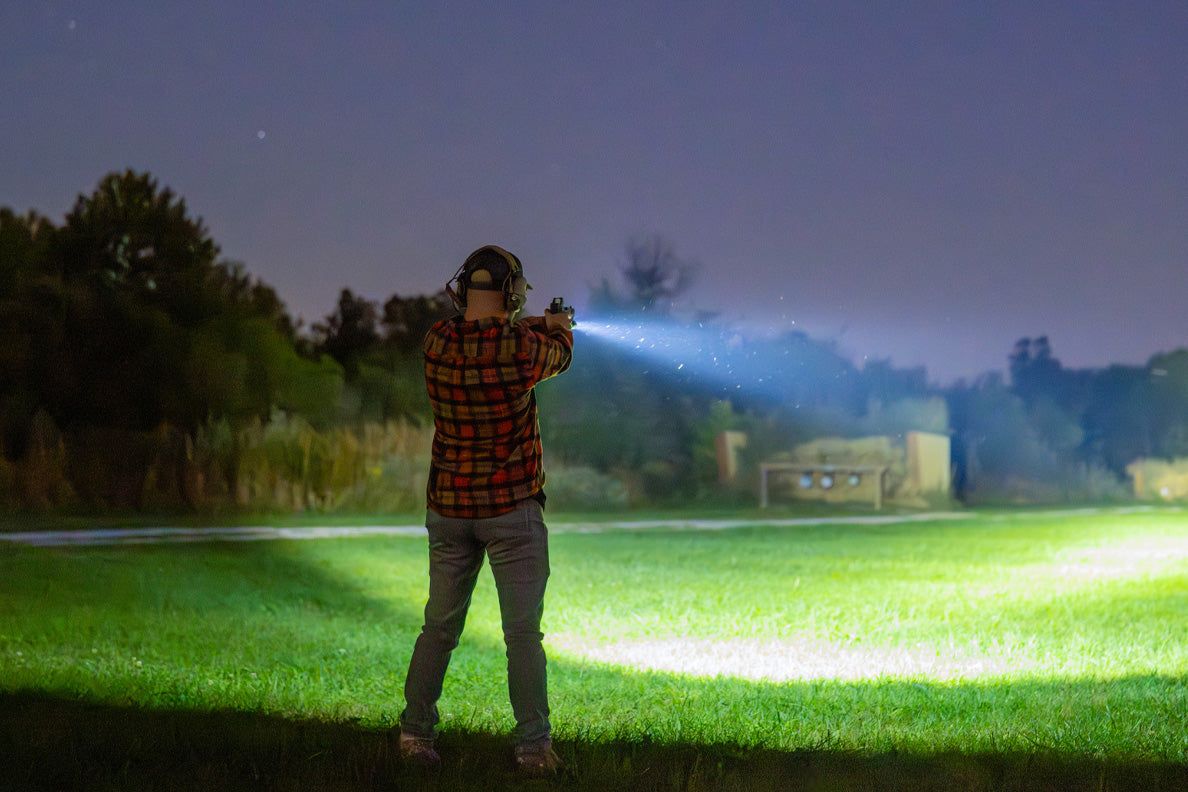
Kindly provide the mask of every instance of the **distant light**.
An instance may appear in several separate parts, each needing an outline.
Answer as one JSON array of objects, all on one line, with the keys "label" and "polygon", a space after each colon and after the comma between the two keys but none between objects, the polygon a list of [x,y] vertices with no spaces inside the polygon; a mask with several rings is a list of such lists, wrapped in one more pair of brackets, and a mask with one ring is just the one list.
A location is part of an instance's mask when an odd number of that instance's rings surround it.
[{"label": "distant light", "polygon": [[263,140],[266,136],[266,132],[262,129],[257,131],[256,135],[259,140]]}]

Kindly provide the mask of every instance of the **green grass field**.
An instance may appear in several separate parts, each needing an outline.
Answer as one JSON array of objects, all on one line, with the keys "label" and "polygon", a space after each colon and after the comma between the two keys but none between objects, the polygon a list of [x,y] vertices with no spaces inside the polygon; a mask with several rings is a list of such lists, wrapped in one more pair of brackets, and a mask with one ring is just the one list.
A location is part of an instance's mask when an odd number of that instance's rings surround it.
[{"label": "green grass field", "polygon": [[[888,524],[751,525],[729,528],[603,527],[552,517],[552,577],[545,619],[555,738],[572,767],[561,788],[778,789],[793,775],[807,788],[1116,789],[1185,787],[1188,772],[1188,516],[1174,509],[1100,512],[984,512],[946,519]],[[0,751],[25,787],[119,787],[183,768],[179,781],[199,777],[223,756],[222,787],[242,779],[247,788],[407,788],[382,738],[402,707],[401,687],[427,587],[425,541],[419,537],[375,536],[341,539],[35,548],[0,543]],[[511,727],[497,607],[489,574],[484,574],[441,701],[447,767],[440,788],[490,788]],[[50,750],[76,757],[63,777],[41,768]]]}]

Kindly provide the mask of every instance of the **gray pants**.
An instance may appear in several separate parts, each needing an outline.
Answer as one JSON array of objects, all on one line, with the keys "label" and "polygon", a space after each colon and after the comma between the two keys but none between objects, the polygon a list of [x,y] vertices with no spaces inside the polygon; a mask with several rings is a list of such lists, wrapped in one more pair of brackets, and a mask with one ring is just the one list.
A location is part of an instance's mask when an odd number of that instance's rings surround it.
[{"label": "gray pants", "polygon": [[452,651],[458,644],[484,555],[489,558],[498,593],[508,666],[508,687],[520,747],[531,749],[550,745],[550,729],[545,656],[540,628],[546,584],[550,572],[547,533],[539,502],[529,499],[519,504],[513,511],[493,518],[475,519],[444,517],[431,510],[426,515],[430,556],[430,588],[422,631],[416,641],[404,688],[406,707],[399,718],[402,732],[419,737],[434,738],[439,718],[437,706]]}]

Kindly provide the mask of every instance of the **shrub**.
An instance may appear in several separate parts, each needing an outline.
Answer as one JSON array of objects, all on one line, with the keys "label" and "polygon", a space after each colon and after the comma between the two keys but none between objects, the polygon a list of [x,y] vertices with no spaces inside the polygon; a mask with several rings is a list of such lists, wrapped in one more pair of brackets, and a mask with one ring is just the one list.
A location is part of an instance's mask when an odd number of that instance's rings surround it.
[{"label": "shrub", "polygon": [[565,509],[584,510],[616,509],[628,506],[628,491],[623,481],[585,466],[566,467],[553,465],[548,467],[546,489],[550,505]]}]

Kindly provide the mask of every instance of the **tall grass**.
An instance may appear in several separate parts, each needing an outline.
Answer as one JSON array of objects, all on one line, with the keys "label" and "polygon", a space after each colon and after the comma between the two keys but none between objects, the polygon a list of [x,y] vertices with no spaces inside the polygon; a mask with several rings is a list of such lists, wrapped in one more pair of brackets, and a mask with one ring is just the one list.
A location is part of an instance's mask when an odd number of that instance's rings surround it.
[{"label": "tall grass", "polygon": [[[1188,526],[1181,512],[989,513],[957,519],[887,525],[837,524],[678,530],[612,528],[596,534],[553,520],[551,581],[545,620],[556,735],[565,744],[631,743],[870,754],[1036,754],[1090,760],[1188,764]],[[0,692],[45,695],[100,704],[201,712],[230,710],[388,728],[402,707],[401,686],[427,586],[425,542],[415,537],[371,537],[336,540],[41,549],[0,545]],[[511,729],[497,606],[489,575],[483,575],[441,704],[446,732],[500,735]]]}]

